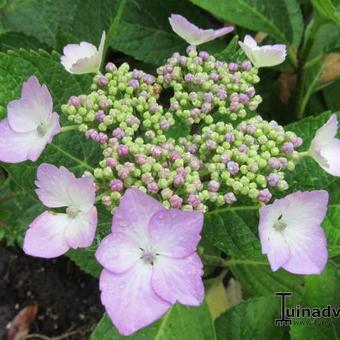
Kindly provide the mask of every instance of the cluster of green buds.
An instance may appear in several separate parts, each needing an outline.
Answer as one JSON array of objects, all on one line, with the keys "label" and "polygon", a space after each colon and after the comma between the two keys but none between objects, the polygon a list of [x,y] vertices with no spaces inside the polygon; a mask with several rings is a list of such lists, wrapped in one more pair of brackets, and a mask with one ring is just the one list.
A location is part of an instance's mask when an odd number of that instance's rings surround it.
[{"label": "cluster of green buds", "polygon": [[[205,211],[212,205],[222,206],[235,203],[241,195],[259,202],[269,202],[275,190],[282,191],[289,187],[285,179],[285,171],[293,170],[300,154],[295,150],[302,144],[302,139],[291,132],[287,132],[274,121],[268,122],[258,116],[247,118],[248,112],[255,111],[262,98],[255,94],[254,86],[259,80],[256,69],[248,60],[238,64],[223,62],[203,51],[198,53],[194,47],[188,46],[186,57],[175,52],[164,66],[158,68],[156,78],[137,69],[130,71],[126,62],[117,68],[113,63],[107,63],[104,75],[98,74],[94,78],[90,94],[71,97],[62,109],[71,121],[77,124],[86,137],[99,143],[103,150],[103,159],[92,175],[96,180],[98,188],[102,193],[102,201],[112,212],[126,189],[133,186],[157,198],[167,207]],[[175,118],[187,122],[194,133],[174,139],[168,131],[175,123]],[[173,89],[169,105],[161,104],[163,90]]]},{"label": "cluster of green buds", "polygon": [[241,63],[228,63],[217,60],[214,56],[210,55],[206,51],[197,52],[195,47],[189,46],[187,49],[187,56],[183,56],[178,53],[174,53],[164,66],[159,67],[157,70],[158,75],[157,82],[165,88],[173,88],[174,94],[170,101],[170,111],[175,115],[185,120],[190,124],[200,123],[202,121],[206,124],[210,124],[220,117],[224,120],[227,119],[234,121],[239,118],[244,119],[247,115],[247,111],[255,111],[262,100],[260,96],[255,94],[255,89],[253,85],[259,82],[258,69],[252,66],[248,60]]}]

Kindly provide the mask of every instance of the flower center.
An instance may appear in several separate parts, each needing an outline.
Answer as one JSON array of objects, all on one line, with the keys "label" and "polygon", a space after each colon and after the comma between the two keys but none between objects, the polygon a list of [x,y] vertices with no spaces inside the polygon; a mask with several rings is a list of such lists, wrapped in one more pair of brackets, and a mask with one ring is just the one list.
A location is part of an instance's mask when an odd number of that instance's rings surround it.
[{"label": "flower center", "polygon": [[280,232],[284,230],[287,226],[287,224],[283,221],[282,220],[282,214],[274,224],[273,226],[275,230],[279,231]]},{"label": "flower center", "polygon": [[67,215],[71,218],[75,218],[78,214],[78,212],[79,212],[77,208],[70,206],[71,207],[67,207],[66,211]]},{"label": "flower center", "polygon": [[42,123],[40,123],[40,124],[37,128],[36,130],[38,135],[41,137],[45,136],[46,132],[47,134],[47,129],[45,125]]},{"label": "flower center", "polygon": [[141,259],[142,259],[145,264],[148,264],[153,265],[156,258],[157,254],[153,253],[153,252],[141,249],[142,251]]}]

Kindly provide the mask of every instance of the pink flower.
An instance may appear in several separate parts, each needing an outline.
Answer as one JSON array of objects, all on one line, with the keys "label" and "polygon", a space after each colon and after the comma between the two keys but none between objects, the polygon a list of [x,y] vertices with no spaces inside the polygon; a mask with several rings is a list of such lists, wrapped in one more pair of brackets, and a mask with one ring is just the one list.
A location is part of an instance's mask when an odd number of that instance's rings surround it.
[{"label": "pink flower", "polygon": [[169,20],[171,26],[174,32],[177,34],[187,42],[192,45],[196,46],[215,39],[226,34],[231,32],[234,28],[230,26],[221,28],[217,30],[209,29],[204,30],[191,23],[184,17],[180,15],[176,14],[172,14]]},{"label": "pink flower", "polygon": [[12,101],[8,104],[8,117],[0,122],[0,161],[11,163],[17,163],[27,160],[36,161],[39,157],[47,144],[51,143],[53,137],[60,132],[59,117],[58,113],[52,112],[53,105],[51,96],[45,84],[41,86],[36,76],[32,76],[23,84],[20,99]]},{"label": "pink flower", "polygon": [[137,189],[129,188],[122,198],[113,218],[112,233],[103,240],[96,253],[96,258],[104,268],[100,277],[101,299],[113,323],[122,335],[129,335],[159,319],[176,301],[186,305],[196,306],[202,303],[204,295],[204,289],[201,277],[203,273],[201,261],[196,251],[203,223],[203,214],[199,212],[165,209],[162,204]]},{"label": "pink flower", "polygon": [[296,192],[285,197],[274,201],[274,203],[260,208],[260,214],[259,233],[262,246],[262,253],[267,254],[268,259],[272,270],[275,271],[281,267],[290,272],[296,274],[320,274],[326,265],[328,256],[326,236],[320,225],[326,215],[328,199],[328,193],[323,190],[308,192]]},{"label": "pink flower", "polygon": [[97,211],[94,205],[95,201],[95,187],[92,179],[89,177],[76,178],[73,173],[63,167],[58,168],[53,165],[45,163],[39,166],[37,173],[36,192],[41,202],[46,206],[50,208],[55,208],[66,207],[66,213],[58,213],[46,211],[37,217],[30,225],[25,236],[23,248],[26,254],[38,257],[47,258],[53,258],[61,255],[65,253],[71,248],[81,248],[88,247],[92,244],[95,234],[97,222]]},{"label": "pink flower", "polygon": [[243,42],[239,42],[241,47],[254,66],[258,68],[261,67],[267,67],[274,66],[280,64],[285,60],[286,54],[286,47],[284,44],[266,45],[262,46],[258,46],[256,41],[250,35],[246,35]]},{"label": "pink flower", "polygon": [[104,47],[105,43],[105,32],[103,32],[99,46],[99,48],[87,42],[82,42],[79,44],[70,44],[64,47],[63,53],[65,54],[61,58],[61,62],[67,71],[73,74],[95,73],[99,72],[102,60]]},{"label": "pink flower", "polygon": [[336,114],[332,114],[326,124],[325,124],[319,129],[317,131],[314,138],[311,143],[309,153],[319,164],[323,169],[329,173],[334,176],[340,176],[340,140],[336,138],[337,131],[338,127],[338,123]]}]

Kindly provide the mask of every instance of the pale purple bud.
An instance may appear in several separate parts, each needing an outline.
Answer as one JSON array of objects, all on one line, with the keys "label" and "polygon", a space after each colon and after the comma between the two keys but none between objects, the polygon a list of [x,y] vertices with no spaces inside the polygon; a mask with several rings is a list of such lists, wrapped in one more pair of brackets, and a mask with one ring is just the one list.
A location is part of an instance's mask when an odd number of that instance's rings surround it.
[{"label": "pale purple bud", "polygon": [[287,167],[287,159],[284,158],[280,158],[279,160],[281,168],[284,169]]},{"label": "pale purple bud", "polygon": [[246,60],[242,62],[241,67],[244,71],[249,71],[252,67],[252,65],[250,61]]},{"label": "pale purple bud", "polygon": [[142,176],[142,181],[146,184],[148,184],[154,181],[152,175],[149,173],[144,173]]},{"label": "pale purple bud", "polygon": [[262,202],[269,202],[272,197],[272,196],[271,192],[267,189],[264,189],[260,191],[258,195],[258,199]]},{"label": "pale purple bud", "polygon": [[209,141],[205,141],[207,142],[205,143],[208,149],[210,150],[214,150],[218,147],[217,146],[216,142],[212,140],[207,140]]},{"label": "pale purple bud", "polygon": [[163,79],[165,79],[163,80],[167,83],[170,83],[173,79],[172,75],[170,74],[165,74]]},{"label": "pale purple bud", "polygon": [[132,73],[132,77],[135,79],[139,79],[138,80],[142,78],[143,76],[143,71],[135,69],[134,69]]},{"label": "pale purple bud", "polygon": [[231,80],[232,83],[236,84],[240,82],[240,76],[236,75],[234,75]]},{"label": "pale purple bud", "polygon": [[139,81],[136,79],[131,79],[128,83],[130,87],[131,87],[136,90],[139,86]]},{"label": "pale purple bud", "polygon": [[218,89],[216,94],[219,99],[224,100],[227,98],[227,93],[225,89],[220,89],[222,88]]},{"label": "pale purple bud", "polygon": [[198,148],[199,147],[195,144],[190,144],[192,145],[188,145],[187,150],[189,152],[192,154],[195,154],[197,152]]},{"label": "pale purple bud", "polygon": [[187,173],[184,167],[178,167],[180,168],[176,169],[177,174],[183,177],[186,177],[187,175]]},{"label": "pale purple bud", "polygon": [[199,159],[195,158],[191,160],[190,165],[192,169],[196,171],[200,169],[201,167],[201,163]]},{"label": "pale purple bud", "polygon": [[205,78],[203,74],[202,76],[201,74],[195,77],[195,83],[199,85],[201,85],[205,82]]},{"label": "pale purple bud", "polygon": [[193,207],[195,208],[200,204],[200,200],[198,196],[193,194],[190,194],[187,200],[188,204],[189,204]]},{"label": "pale purple bud", "polygon": [[183,66],[185,66],[187,62],[187,57],[183,56],[180,56],[179,61],[179,63]]},{"label": "pale purple bud", "polygon": [[114,63],[110,62],[106,64],[105,69],[107,72],[113,72],[117,70],[117,68]]},{"label": "pale purple bud", "polygon": [[143,91],[140,93],[140,97],[141,96],[146,99],[148,99],[150,96],[150,94],[145,91]]},{"label": "pale purple bud", "polygon": [[149,130],[145,132],[145,135],[147,139],[151,140],[151,139],[155,138],[155,133],[153,132],[155,131]]},{"label": "pale purple bud", "polygon": [[159,174],[159,177],[162,178],[169,178],[169,177],[171,173],[170,169],[166,168],[162,168]]},{"label": "pale purple bud", "polygon": [[170,125],[168,121],[167,120],[163,120],[160,122],[160,126],[163,131],[167,131],[169,129]]},{"label": "pale purple bud", "polygon": [[146,161],[147,157],[145,155],[141,154],[136,154],[135,159],[135,160],[138,165],[142,165],[146,163]]},{"label": "pale purple bud", "polygon": [[121,139],[125,136],[125,132],[120,128],[117,128],[112,131],[112,136],[118,138],[116,139]]},{"label": "pale purple bud", "polygon": [[97,137],[96,139],[98,143],[99,142],[101,144],[107,143],[106,142],[108,138],[108,136],[104,133],[100,132]]},{"label": "pale purple bud", "polygon": [[200,51],[199,53],[199,57],[203,59],[202,60],[206,61],[209,57],[209,53],[205,51]]},{"label": "pale purple bud", "polygon": [[173,111],[177,111],[179,108],[180,107],[178,102],[172,102],[170,106],[170,110]]},{"label": "pale purple bud", "polygon": [[203,96],[205,102],[209,102],[209,103],[211,102],[213,98],[213,94],[210,92],[208,92],[204,94],[204,98]]},{"label": "pale purple bud", "polygon": [[203,113],[207,113],[211,111],[212,107],[211,103],[210,102],[206,102],[202,104],[201,110]]},{"label": "pale purple bud", "polygon": [[189,82],[193,82],[195,78],[193,74],[189,73],[185,75],[184,79],[185,81],[191,83]]},{"label": "pale purple bud", "polygon": [[229,161],[227,164],[227,168],[230,173],[233,174],[233,175],[238,173],[239,171],[239,166],[236,162],[232,161]]},{"label": "pale purple bud", "polygon": [[144,80],[147,84],[152,85],[154,83],[155,79],[152,75],[147,74],[144,76]]},{"label": "pale purple bud", "polygon": [[230,132],[227,132],[225,135],[225,140],[229,143],[233,142],[235,139],[234,133]]},{"label": "pale purple bud", "polygon": [[158,104],[156,103],[151,103],[149,106],[149,111],[154,113],[155,112],[156,112],[158,108]]},{"label": "pale purple bud", "polygon": [[230,160],[230,156],[228,154],[225,153],[221,154],[220,159],[220,160],[223,164],[227,164]]},{"label": "pale purple bud", "polygon": [[99,101],[99,105],[101,109],[107,109],[109,106],[109,102],[105,99],[103,99]]},{"label": "pale purple bud", "polygon": [[279,159],[274,157],[273,157],[269,159],[268,164],[272,169],[279,169],[281,167],[281,163]]},{"label": "pale purple bud", "polygon": [[130,171],[128,169],[124,168],[118,171],[118,176],[123,179],[127,179],[129,177]]},{"label": "pale purple bud", "polygon": [[111,168],[115,168],[118,164],[118,161],[116,159],[109,157],[111,158],[107,158],[106,161],[106,165]]},{"label": "pale purple bud", "polygon": [[181,208],[183,200],[182,198],[177,195],[173,195],[169,200],[171,207],[177,209]]},{"label": "pale purple bud", "polygon": [[234,63],[229,63],[228,67],[231,72],[236,72],[238,69],[238,64]]},{"label": "pale purple bud", "polygon": [[303,142],[302,138],[298,137],[293,137],[291,141],[294,147],[295,148],[296,148],[300,147],[303,143]]},{"label": "pale purple bud", "polygon": [[250,109],[248,110],[255,111],[257,109],[258,105],[258,103],[256,102],[250,102],[248,108]]},{"label": "pale purple bud", "polygon": [[186,48],[187,55],[188,54],[192,52],[196,52],[196,46],[190,45]]},{"label": "pale purple bud", "polygon": [[289,154],[293,152],[294,151],[294,147],[293,143],[289,142],[287,142],[283,144],[282,148],[283,152],[286,152],[284,153]]},{"label": "pale purple bud", "polygon": [[269,185],[274,187],[278,185],[280,181],[280,176],[276,173],[272,173],[267,176],[267,181]]},{"label": "pale purple bud", "polygon": [[179,186],[183,185],[184,181],[184,178],[183,177],[179,175],[175,175],[173,181],[175,187],[179,187]]},{"label": "pale purple bud", "polygon": [[119,179],[113,179],[115,180],[111,180],[109,185],[110,185],[111,190],[114,192],[120,192],[122,191],[124,187],[123,182]]},{"label": "pale purple bud", "polygon": [[228,194],[227,192],[224,196],[224,199],[227,204],[232,204],[236,202],[237,200],[234,194],[235,193],[230,192]]},{"label": "pale purple bud", "polygon": [[201,110],[197,108],[195,108],[191,110],[190,115],[192,118],[195,118],[199,116],[201,112]]},{"label": "pale purple bud", "polygon": [[246,93],[250,98],[254,96],[256,92],[254,87],[252,86],[248,88],[246,92]]},{"label": "pale purple bud", "polygon": [[104,112],[105,111],[99,110],[101,111],[97,111],[95,115],[96,120],[99,122],[103,122],[103,121],[106,116]]},{"label": "pale purple bud", "polygon": [[104,86],[108,84],[108,79],[104,76],[100,76],[98,79],[97,83],[99,84],[97,85]]},{"label": "pale purple bud", "polygon": [[154,146],[152,149],[152,155],[157,158],[161,156],[163,152],[161,147],[158,146]]},{"label": "pale purple bud", "polygon": [[249,170],[254,173],[258,171],[259,168],[257,163],[252,163],[250,164],[249,165]]},{"label": "pale purple bud", "polygon": [[129,154],[129,147],[126,145],[120,145],[117,150],[118,155],[122,157],[127,157]]},{"label": "pale purple bud", "polygon": [[118,139],[116,138],[110,138],[108,144],[111,146],[115,146],[119,145]]},{"label": "pale purple bud", "polygon": [[217,73],[213,72],[210,74],[210,79],[214,81],[214,82],[218,81],[219,77],[219,75]]},{"label": "pale purple bud", "polygon": [[252,125],[247,125],[246,131],[248,134],[252,134],[256,132],[257,129],[256,126]]},{"label": "pale purple bud", "polygon": [[91,135],[92,137],[92,133],[96,130],[92,129],[90,129],[85,132],[85,137],[88,138],[92,138]]},{"label": "pale purple bud", "polygon": [[78,107],[80,105],[80,101],[78,97],[75,96],[71,96],[68,102],[69,105],[74,105],[72,106]]},{"label": "pale purple bud", "polygon": [[209,191],[216,192],[218,191],[220,187],[220,183],[219,182],[215,180],[211,180],[208,184],[208,187]]},{"label": "pale purple bud", "polygon": [[162,145],[163,149],[170,151],[174,149],[174,145],[170,142],[166,142]]},{"label": "pale purple bud", "polygon": [[249,149],[248,148],[246,145],[243,144],[239,146],[239,151],[242,153],[247,153]]},{"label": "pale purple bud", "polygon": [[171,152],[169,158],[172,161],[174,161],[178,159],[182,159],[182,154],[178,151],[175,150]]},{"label": "pale purple bud", "polygon": [[240,94],[239,95],[239,101],[240,103],[245,104],[249,102],[249,98],[248,95],[242,93]]},{"label": "pale purple bud", "polygon": [[147,190],[151,193],[157,194],[159,190],[159,187],[156,182],[152,182],[148,184],[147,185]]},{"label": "pale purple bud", "polygon": [[165,68],[165,72],[168,73],[172,73],[173,71],[173,66],[171,65],[166,65]]}]

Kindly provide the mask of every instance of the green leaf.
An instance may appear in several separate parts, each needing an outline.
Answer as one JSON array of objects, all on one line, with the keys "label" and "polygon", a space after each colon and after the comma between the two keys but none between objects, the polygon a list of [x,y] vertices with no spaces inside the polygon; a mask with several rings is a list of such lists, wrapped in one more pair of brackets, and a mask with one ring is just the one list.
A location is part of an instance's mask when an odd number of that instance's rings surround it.
[{"label": "green leaf", "polygon": [[331,0],[312,0],[313,7],[320,17],[324,18],[322,19],[330,20],[338,24],[340,23],[340,14],[337,10],[337,9],[334,5]]},{"label": "green leaf", "polygon": [[[314,275],[306,276],[305,282],[306,281],[304,294],[301,303],[301,307],[312,307],[323,308],[329,305],[335,308],[339,308],[340,304],[340,292],[339,288],[340,272],[340,264],[330,261],[324,271],[319,275]],[[293,319],[293,321],[290,332],[291,338],[293,340],[307,339],[314,340],[320,340],[339,339],[340,327],[339,319],[331,318],[316,319],[312,318],[306,319],[296,319]],[[301,321],[307,321],[302,324]]]},{"label": "green leaf", "polygon": [[224,20],[255,31],[263,31],[271,35],[277,40],[290,45],[298,46],[301,39],[303,25],[301,11],[298,4],[295,0],[278,1],[266,0],[237,0],[231,1],[217,0],[213,1],[209,0],[190,0],[195,4],[203,8],[219,18]]},{"label": "green leaf", "polygon": [[[212,24],[207,20],[206,16],[202,15],[200,10],[189,3],[178,0],[167,1],[127,0],[120,18],[120,23],[110,41],[111,47],[134,57],[139,60],[157,65],[161,64],[175,52],[182,52],[188,44],[172,31],[168,18],[173,13],[179,13],[185,16],[191,21],[204,28],[211,28]],[[207,44],[208,47],[215,49],[222,45],[221,39]]]},{"label": "green leaf", "polygon": [[273,339],[278,339],[282,338],[284,328],[275,326],[274,320],[279,316],[279,299],[274,297],[261,297],[259,298],[249,299],[233,307],[220,316],[215,322],[216,331],[218,340],[239,340],[250,339],[254,340]]},{"label": "green leaf", "polygon": [[239,39],[238,35],[235,35],[224,50],[216,54],[215,57],[220,60],[226,61],[227,62],[234,61],[238,60],[240,53],[239,45],[238,43]]},{"label": "green leaf", "polygon": [[49,50],[48,46],[40,42],[39,40],[32,36],[27,35],[23,33],[13,32],[9,31],[7,32],[3,32],[0,36],[0,52],[7,52],[8,50],[21,49],[31,49],[36,50],[40,49]]},{"label": "green leaf", "polygon": [[125,337],[120,335],[112,324],[107,315],[104,316],[99,323],[91,336],[91,340],[121,340],[125,339],[130,340],[187,340],[191,339],[200,340],[216,340],[215,330],[211,316],[206,303],[204,302],[200,307],[188,307],[178,304],[174,305],[168,313],[162,318],[146,328],[140,330],[131,336]]},{"label": "green leaf", "polygon": [[339,97],[340,89],[340,79],[339,79],[335,81],[325,89],[323,91],[324,100],[326,101],[327,109],[335,111],[340,109],[340,95]]}]

